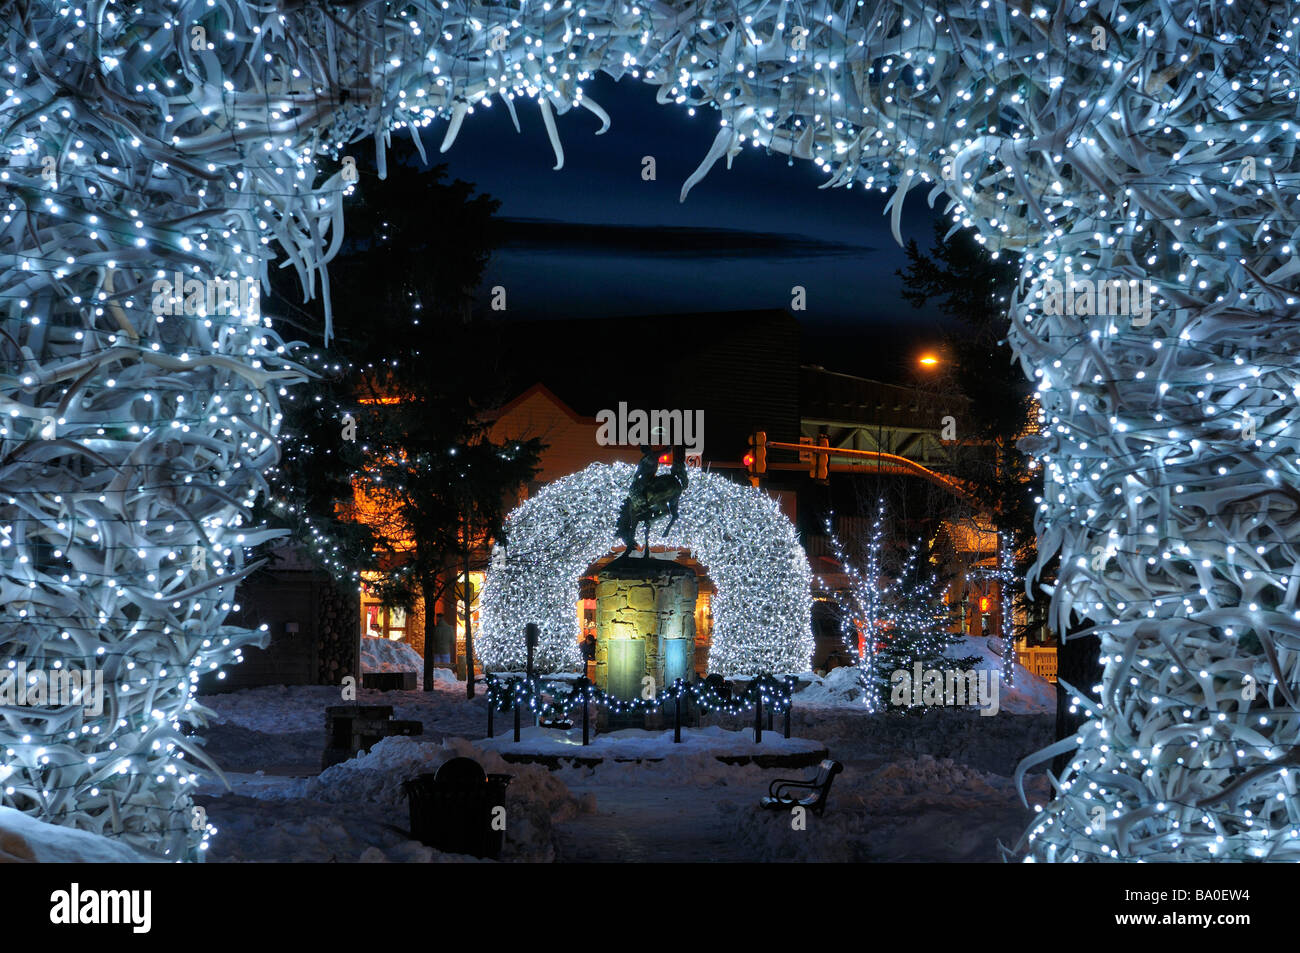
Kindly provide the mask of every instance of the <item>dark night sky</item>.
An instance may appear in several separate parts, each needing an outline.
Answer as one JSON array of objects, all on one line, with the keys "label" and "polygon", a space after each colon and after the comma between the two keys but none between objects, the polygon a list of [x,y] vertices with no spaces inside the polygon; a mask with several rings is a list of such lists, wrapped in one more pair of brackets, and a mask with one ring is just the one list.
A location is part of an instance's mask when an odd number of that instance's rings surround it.
[{"label": "dark night sky", "polygon": [[[523,134],[517,134],[501,102],[468,116],[451,151],[438,156],[445,123],[423,130],[428,157],[501,201],[499,217],[513,221],[508,242],[494,254],[484,286],[506,286],[510,318],[521,319],[789,307],[794,284],[807,288],[807,311],[793,313],[804,328],[804,359],[839,371],[888,378],[934,337],[936,312],[915,309],[900,298],[901,281],[894,273],[905,261],[882,213],[887,196],[860,189],[817,189],[824,179],[813,165],[748,147],[727,170],[723,159],[681,204],[679,190],[706,153],[718,128],[718,113],[706,108],[689,117],[684,106],[656,104],[654,88],[629,79],[617,84],[603,76],[584,85],[585,93],[609,112],[613,125],[604,135],[594,136],[600,122],[592,113],[577,109],[556,118],[566,162],[559,172],[536,105],[527,99],[516,103]],[[909,197],[903,232],[928,248],[935,216],[918,189]],[[642,156],[656,158],[657,180],[642,180]]]}]

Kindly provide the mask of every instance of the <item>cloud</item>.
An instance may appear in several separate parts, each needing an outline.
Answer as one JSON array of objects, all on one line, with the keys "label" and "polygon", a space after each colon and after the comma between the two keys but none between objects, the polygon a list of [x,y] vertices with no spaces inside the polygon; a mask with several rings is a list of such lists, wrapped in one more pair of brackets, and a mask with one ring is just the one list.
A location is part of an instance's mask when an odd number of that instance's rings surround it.
[{"label": "cloud", "polygon": [[811,259],[831,257],[859,257],[875,251],[873,247],[801,235],[719,228],[560,222],[555,220],[524,218],[498,218],[502,253],[526,251],[531,255],[577,255],[595,257],[646,257],[726,260],[731,259]]}]

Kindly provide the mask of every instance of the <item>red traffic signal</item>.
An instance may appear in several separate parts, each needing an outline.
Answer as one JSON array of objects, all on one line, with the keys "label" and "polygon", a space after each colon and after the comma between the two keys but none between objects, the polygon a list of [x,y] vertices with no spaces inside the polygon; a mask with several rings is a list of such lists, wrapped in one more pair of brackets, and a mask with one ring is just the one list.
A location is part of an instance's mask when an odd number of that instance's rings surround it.
[{"label": "red traffic signal", "polygon": [[759,430],[753,433],[749,438],[750,452],[745,455],[743,459],[751,478],[756,478],[766,473],[767,432]]}]

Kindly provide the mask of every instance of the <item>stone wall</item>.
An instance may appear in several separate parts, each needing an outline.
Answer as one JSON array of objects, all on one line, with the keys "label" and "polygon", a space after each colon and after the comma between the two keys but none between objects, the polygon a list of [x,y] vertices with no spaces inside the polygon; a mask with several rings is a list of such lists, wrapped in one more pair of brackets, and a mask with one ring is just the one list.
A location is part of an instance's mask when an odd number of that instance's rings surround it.
[{"label": "stone wall", "polygon": [[687,673],[695,668],[695,611],[699,583],[692,569],[669,561],[636,557],[608,565],[597,577],[596,596],[597,638],[594,681],[601,690],[609,690],[609,643],[613,640],[640,640],[645,642],[645,665],[643,674],[653,677],[658,688],[664,687],[664,641],[687,640]]},{"label": "stone wall", "polygon": [[360,679],[359,660],[360,600],[355,588],[350,593],[344,586],[323,577],[317,584],[318,623],[317,678],[320,684],[339,685],[344,677],[350,675]]}]

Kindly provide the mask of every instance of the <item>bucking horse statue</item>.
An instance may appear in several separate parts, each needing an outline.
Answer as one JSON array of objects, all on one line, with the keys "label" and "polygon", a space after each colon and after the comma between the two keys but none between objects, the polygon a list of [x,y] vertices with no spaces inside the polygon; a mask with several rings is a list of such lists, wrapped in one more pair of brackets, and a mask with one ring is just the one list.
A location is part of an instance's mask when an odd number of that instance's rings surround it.
[{"label": "bucking horse statue", "polygon": [[639,524],[645,523],[645,558],[650,556],[649,536],[651,522],[670,513],[671,517],[662,535],[667,536],[678,517],[679,499],[688,484],[684,446],[674,447],[672,468],[668,474],[658,474],[659,454],[653,448],[642,445],[642,459],[637,466],[628,494],[621,507],[618,520],[616,535],[627,546],[623,558],[630,557],[637,549],[636,532]]}]

